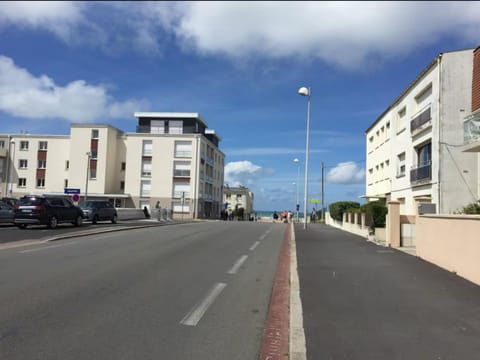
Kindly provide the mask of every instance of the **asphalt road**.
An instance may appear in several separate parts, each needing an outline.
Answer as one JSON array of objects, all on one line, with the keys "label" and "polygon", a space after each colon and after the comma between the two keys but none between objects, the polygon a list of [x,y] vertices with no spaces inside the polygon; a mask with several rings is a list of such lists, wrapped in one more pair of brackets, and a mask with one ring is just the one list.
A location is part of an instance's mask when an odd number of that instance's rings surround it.
[{"label": "asphalt road", "polygon": [[0,250],[0,359],[10,360],[25,359],[67,360],[72,359],[257,359],[279,252],[285,228],[284,224],[274,224],[226,222],[205,222],[122,231]]},{"label": "asphalt road", "polygon": [[[43,225],[31,225],[24,229],[20,229],[12,224],[0,224],[0,244],[10,242],[30,240],[43,240],[58,236],[82,232],[102,231],[106,229],[113,228],[129,227],[141,225],[158,225],[158,222],[144,219],[137,220],[124,220],[114,224],[108,221],[101,221],[96,224],[85,221],[82,226],[78,227],[71,224],[59,224],[57,228],[53,229],[50,229]],[[171,223],[160,223],[162,225]]]},{"label": "asphalt road", "polygon": [[418,360],[471,360],[480,358],[480,287],[453,274],[420,259],[402,252],[368,243],[365,239],[324,225],[310,225],[306,231],[296,226],[296,242],[303,314],[308,359],[349,360]]}]

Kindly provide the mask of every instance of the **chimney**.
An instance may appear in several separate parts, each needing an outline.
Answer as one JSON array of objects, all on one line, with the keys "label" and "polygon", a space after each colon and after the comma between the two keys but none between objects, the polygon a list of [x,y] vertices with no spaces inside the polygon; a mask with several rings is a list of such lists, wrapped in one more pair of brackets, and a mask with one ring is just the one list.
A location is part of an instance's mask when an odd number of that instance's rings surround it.
[{"label": "chimney", "polygon": [[473,53],[473,65],[472,88],[472,113],[479,109],[480,109],[480,47],[477,47]]}]

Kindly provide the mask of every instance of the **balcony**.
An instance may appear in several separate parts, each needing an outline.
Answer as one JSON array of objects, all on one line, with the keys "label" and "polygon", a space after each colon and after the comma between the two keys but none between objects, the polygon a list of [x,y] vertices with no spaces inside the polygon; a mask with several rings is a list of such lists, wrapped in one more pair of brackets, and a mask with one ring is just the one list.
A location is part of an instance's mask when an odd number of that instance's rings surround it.
[{"label": "balcony", "polygon": [[180,177],[189,178],[190,176],[190,170],[185,170],[175,169],[174,172],[174,177]]},{"label": "balcony", "polygon": [[429,163],[430,164],[423,165],[419,167],[411,169],[410,174],[410,183],[426,182],[431,180],[431,164]]},{"label": "balcony", "polygon": [[480,109],[467,116],[464,120],[463,126],[464,132],[464,143],[468,149],[464,151],[480,151]]},{"label": "balcony", "polygon": [[410,123],[410,127],[411,135],[413,136],[419,133],[427,128],[431,126],[431,109],[430,107],[424,111],[413,119]]},{"label": "balcony", "polygon": [[138,125],[136,128],[136,133],[150,133],[150,126],[142,125]]}]

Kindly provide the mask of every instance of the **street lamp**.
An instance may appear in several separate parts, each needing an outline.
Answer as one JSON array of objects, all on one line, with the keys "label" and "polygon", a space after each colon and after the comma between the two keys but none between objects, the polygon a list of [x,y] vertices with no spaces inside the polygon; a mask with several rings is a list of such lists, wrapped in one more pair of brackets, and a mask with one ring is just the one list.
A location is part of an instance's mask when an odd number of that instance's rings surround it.
[{"label": "street lamp", "polygon": [[293,161],[297,164],[297,172],[296,191],[296,221],[298,224],[299,220],[299,183],[300,167],[299,162],[301,161],[297,158],[296,157]]},{"label": "street lamp", "polygon": [[10,181],[10,187],[9,194],[10,192],[10,197],[12,197],[13,189],[13,175],[15,167],[15,141],[13,138],[10,140],[10,144],[12,148],[13,147],[12,155],[12,159],[10,168],[10,175],[9,173]]},{"label": "street lamp", "polygon": [[306,135],[306,143],[305,166],[305,173],[304,196],[304,229],[308,228],[307,227],[307,215],[308,211],[307,210],[308,188],[308,170],[309,148],[309,134],[310,112],[310,102],[311,92],[310,88],[305,87],[301,87],[298,91],[299,95],[307,97],[307,112]]},{"label": "street lamp", "polygon": [[86,152],[87,158],[86,178],[85,195],[84,201],[86,202],[88,197],[88,182],[89,172],[90,164],[90,160],[92,153],[90,152]]}]

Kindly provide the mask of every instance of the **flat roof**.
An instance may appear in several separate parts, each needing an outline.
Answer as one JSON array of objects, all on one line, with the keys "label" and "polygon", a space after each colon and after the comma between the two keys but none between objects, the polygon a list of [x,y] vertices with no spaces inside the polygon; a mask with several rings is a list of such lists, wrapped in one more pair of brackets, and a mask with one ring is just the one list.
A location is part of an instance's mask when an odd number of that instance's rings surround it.
[{"label": "flat roof", "polygon": [[175,119],[179,119],[190,118],[199,120],[199,121],[205,125],[205,127],[208,127],[207,123],[202,119],[199,113],[183,112],[135,112],[134,115],[137,118],[145,117],[150,118],[156,118]]}]

